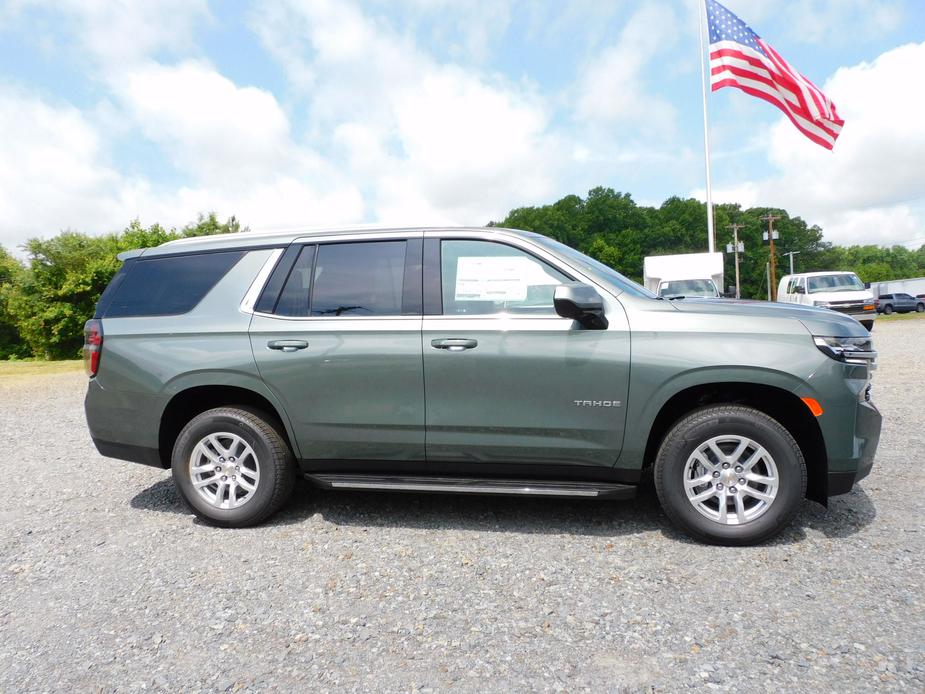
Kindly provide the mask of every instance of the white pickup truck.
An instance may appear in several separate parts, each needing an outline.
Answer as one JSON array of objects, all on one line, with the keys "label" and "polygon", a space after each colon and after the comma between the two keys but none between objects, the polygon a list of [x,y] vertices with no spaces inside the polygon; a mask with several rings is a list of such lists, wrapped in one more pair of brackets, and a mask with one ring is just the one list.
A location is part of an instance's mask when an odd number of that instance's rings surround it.
[{"label": "white pickup truck", "polygon": [[875,299],[870,289],[866,288],[855,273],[846,271],[830,271],[826,272],[811,272],[784,276],[780,281],[777,297],[778,302],[795,303],[829,309],[852,316],[869,330],[873,329],[874,321],[877,315]]}]

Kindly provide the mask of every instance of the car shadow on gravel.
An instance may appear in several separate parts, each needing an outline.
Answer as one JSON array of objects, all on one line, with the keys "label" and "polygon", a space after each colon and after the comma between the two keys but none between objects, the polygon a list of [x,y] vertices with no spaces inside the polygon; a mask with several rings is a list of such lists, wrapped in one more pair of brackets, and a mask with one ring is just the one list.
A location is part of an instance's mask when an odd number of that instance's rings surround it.
[{"label": "car shadow on gravel", "polygon": [[[532,534],[566,534],[608,537],[630,535],[657,530],[669,538],[683,542],[696,542],[672,527],[659,507],[654,491],[644,488],[636,499],[624,502],[503,497],[479,497],[407,493],[333,492],[312,488],[306,483],[300,483],[293,497],[283,510],[267,522],[267,526],[299,524],[316,515],[331,523],[347,526],[527,533]],[[828,510],[813,502],[805,502],[793,524],[769,544],[789,544],[803,541],[809,529],[820,532],[829,538],[849,537],[876,519],[876,508],[862,487],[856,486],[849,494],[830,499]],[[168,477],[143,490],[129,501],[133,509],[191,515]]]}]

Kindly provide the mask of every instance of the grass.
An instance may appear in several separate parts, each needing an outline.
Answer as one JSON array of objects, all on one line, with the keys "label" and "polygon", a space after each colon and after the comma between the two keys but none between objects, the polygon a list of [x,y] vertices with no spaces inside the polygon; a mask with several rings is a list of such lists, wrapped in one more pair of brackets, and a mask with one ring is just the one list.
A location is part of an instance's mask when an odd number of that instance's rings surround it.
[{"label": "grass", "polygon": [[0,377],[45,375],[78,372],[83,369],[83,360],[43,361],[20,361],[0,361]]},{"label": "grass", "polygon": [[925,313],[911,312],[907,313],[894,313],[888,316],[881,314],[878,316],[877,321],[885,321],[889,322],[901,320],[921,320],[925,319]]}]

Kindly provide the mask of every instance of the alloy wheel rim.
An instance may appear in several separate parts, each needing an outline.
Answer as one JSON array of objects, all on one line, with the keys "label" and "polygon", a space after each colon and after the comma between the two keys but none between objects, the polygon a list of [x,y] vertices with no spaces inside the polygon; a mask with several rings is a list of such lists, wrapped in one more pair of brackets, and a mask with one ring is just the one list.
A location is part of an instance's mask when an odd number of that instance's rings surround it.
[{"label": "alloy wheel rim", "polygon": [[723,435],[710,438],[695,448],[688,459],[683,472],[684,487],[688,500],[699,513],[713,521],[725,525],[741,525],[755,520],[765,514],[773,504],[779,490],[779,473],[773,457],[762,445],[750,438],[738,435]]},{"label": "alloy wheel rim", "polygon": [[194,447],[189,460],[189,473],[193,487],[199,497],[215,508],[224,509],[238,508],[253,498],[259,484],[260,472],[259,461],[251,446],[239,435],[228,432],[217,432],[203,437]]}]

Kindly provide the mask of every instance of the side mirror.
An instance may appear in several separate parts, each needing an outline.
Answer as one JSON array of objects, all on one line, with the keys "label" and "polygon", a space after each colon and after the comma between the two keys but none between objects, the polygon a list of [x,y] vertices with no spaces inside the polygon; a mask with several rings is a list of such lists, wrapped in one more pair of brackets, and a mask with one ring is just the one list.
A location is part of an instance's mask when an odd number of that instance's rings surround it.
[{"label": "side mirror", "polygon": [[592,329],[606,329],[609,324],[604,314],[602,298],[591,285],[576,282],[557,286],[554,293],[554,306],[557,314],[562,317],[576,320],[585,327]]},{"label": "side mirror", "polygon": [[794,293],[799,294],[805,294],[805,289],[802,285],[797,285],[794,289]]}]

